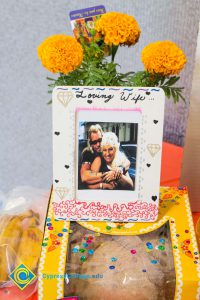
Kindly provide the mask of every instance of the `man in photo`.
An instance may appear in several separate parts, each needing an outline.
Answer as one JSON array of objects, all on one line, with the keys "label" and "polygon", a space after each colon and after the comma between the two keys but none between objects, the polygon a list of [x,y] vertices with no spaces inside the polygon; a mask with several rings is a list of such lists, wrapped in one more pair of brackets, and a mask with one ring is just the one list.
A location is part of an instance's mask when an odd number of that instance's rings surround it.
[{"label": "man in photo", "polygon": [[88,131],[88,136],[87,147],[83,150],[81,160],[81,167],[80,172],[81,182],[85,184],[85,188],[87,188],[87,184],[98,183],[100,179],[101,181],[101,174],[94,174],[94,172],[91,172],[91,165],[96,157],[101,155],[101,143],[103,135],[103,131],[100,125],[98,124],[94,124],[96,125],[91,125]]}]

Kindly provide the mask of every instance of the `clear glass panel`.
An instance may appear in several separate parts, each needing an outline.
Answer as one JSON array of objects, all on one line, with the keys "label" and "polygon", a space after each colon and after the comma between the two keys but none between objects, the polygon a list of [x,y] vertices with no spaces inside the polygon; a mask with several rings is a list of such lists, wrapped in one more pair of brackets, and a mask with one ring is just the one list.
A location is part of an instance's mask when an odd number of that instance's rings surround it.
[{"label": "clear glass panel", "polygon": [[65,291],[65,296],[79,296],[81,300],[123,300],[173,300],[175,292],[175,275],[174,262],[170,237],[169,225],[168,223],[153,232],[138,236],[115,236],[102,234],[98,234],[82,227],[75,222],[70,224],[73,231],[70,235],[67,261],[66,268]]}]

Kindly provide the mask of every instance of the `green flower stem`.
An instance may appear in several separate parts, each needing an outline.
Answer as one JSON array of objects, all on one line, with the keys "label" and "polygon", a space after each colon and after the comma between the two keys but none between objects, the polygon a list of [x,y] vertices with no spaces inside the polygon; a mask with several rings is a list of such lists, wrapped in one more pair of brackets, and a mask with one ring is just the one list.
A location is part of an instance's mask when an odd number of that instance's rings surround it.
[{"label": "green flower stem", "polygon": [[114,61],[114,59],[117,52],[119,46],[112,45],[111,49],[112,61],[113,63]]}]

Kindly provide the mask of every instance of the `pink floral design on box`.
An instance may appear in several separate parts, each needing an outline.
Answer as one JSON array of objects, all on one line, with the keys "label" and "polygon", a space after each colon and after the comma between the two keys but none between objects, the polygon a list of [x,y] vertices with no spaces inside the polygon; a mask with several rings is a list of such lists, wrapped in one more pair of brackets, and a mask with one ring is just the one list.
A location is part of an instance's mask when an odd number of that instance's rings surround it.
[{"label": "pink floral design on box", "polygon": [[158,211],[156,204],[139,201],[131,202],[126,203],[128,204],[120,204],[116,203],[110,204],[103,204],[100,202],[90,202],[90,203],[73,200],[64,200],[60,203],[53,202],[53,206],[55,215],[55,217],[59,215],[60,216],[66,219],[75,220],[77,219],[81,220],[85,220],[89,218],[96,221],[101,220],[111,220],[115,217],[115,220],[124,221],[138,219],[142,219],[146,221],[155,221]]}]

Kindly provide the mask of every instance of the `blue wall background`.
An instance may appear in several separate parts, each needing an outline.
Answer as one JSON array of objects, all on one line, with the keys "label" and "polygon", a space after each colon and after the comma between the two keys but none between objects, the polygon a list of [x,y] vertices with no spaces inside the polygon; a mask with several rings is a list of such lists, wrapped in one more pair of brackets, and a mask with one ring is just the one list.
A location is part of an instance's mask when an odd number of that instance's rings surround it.
[{"label": "blue wall background", "polygon": [[152,41],[169,39],[180,45],[184,50],[189,61],[181,75],[179,85],[185,87],[184,93],[188,104],[180,103],[174,107],[172,101],[166,101],[165,125],[164,130],[164,140],[182,146],[184,141],[188,112],[197,36],[199,15],[199,1],[191,0],[187,1],[181,0],[127,0],[123,2],[119,0],[102,1],[83,1],[77,0],[71,1],[37,0],[33,1],[19,0],[1,0],[0,20],[1,24],[0,29],[0,89],[1,93],[0,108],[1,129],[0,134],[0,189],[6,191],[23,184],[49,189],[52,181],[52,138],[51,107],[45,104],[51,99],[47,92],[47,85],[46,76],[51,75],[41,65],[37,57],[36,48],[47,36],[59,33],[72,34],[69,18],[69,11],[101,4],[106,6],[107,11],[120,11],[135,16],[142,30],[142,34],[139,43],[133,48],[121,48],[118,54],[117,59],[122,66],[122,71],[139,70],[143,68],[140,58],[140,52],[145,45]]}]

